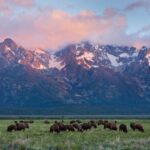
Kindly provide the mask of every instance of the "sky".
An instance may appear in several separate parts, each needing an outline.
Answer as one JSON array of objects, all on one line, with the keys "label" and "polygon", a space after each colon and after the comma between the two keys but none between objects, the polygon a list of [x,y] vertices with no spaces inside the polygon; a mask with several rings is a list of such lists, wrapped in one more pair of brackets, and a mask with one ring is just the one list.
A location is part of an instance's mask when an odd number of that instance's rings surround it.
[{"label": "sky", "polygon": [[21,45],[27,48],[36,48],[51,49],[56,50],[65,45],[71,43],[77,43],[81,41],[90,41],[96,43],[102,44],[106,44],[134,46],[138,48],[145,46],[150,47],[150,0],[0,0],[0,41],[2,41],[6,38],[11,38]]}]

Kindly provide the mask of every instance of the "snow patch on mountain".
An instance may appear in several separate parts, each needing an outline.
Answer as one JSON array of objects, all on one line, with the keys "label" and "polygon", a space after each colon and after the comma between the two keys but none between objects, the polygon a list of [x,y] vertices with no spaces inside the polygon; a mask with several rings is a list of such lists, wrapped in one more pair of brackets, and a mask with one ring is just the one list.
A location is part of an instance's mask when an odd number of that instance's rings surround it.
[{"label": "snow patch on mountain", "polygon": [[107,55],[110,61],[112,66],[117,67],[121,65],[123,64],[120,62],[118,62],[118,57],[115,56],[108,53],[107,54]]},{"label": "snow patch on mountain", "polygon": [[83,65],[84,68],[88,69],[92,67],[90,63],[94,62],[93,57],[94,59],[94,54],[91,52],[90,52],[85,51],[81,53],[76,56],[77,63],[80,65]]},{"label": "snow patch on mountain", "polygon": [[35,53],[40,54],[45,54],[45,51],[39,48],[36,48],[35,51]]},{"label": "snow patch on mountain", "polygon": [[58,60],[58,58],[57,58],[53,55],[52,55],[50,60],[49,61],[49,68],[55,68],[59,70],[63,69],[65,67],[65,63],[63,63],[63,62]]},{"label": "snow patch on mountain", "polygon": [[35,69],[42,70],[43,70],[47,69],[46,66],[45,66],[42,64],[34,65],[36,64],[31,64],[31,67]]},{"label": "snow patch on mountain", "polygon": [[150,65],[150,50],[149,50],[145,57],[148,61],[149,67]]},{"label": "snow patch on mountain", "polygon": [[120,57],[127,58],[131,57],[128,55],[130,54],[124,53],[120,54]]}]

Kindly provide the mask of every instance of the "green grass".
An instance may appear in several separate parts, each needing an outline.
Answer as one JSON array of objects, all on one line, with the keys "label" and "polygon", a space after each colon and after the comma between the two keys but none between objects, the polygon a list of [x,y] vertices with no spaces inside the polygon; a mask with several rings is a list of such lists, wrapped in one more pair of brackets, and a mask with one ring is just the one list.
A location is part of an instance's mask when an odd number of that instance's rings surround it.
[{"label": "green grass", "polygon": [[[118,120],[117,119],[118,125],[122,123],[123,123],[129,126],[130,122],[136,122],[140,123],[144,126],[145,132],[143,133],[136,131],[137,132],[132,131],[129,127],[129,131],[127,134],[121,133],[114,131],[105,130],[104,131],[103,126],[98,126],[98,128],[83,133],[75,132],[65,132],[58,134],[53,134],[49,132],[49,129],[50,125],[45,124],[44,125],[43,120],[35,120],[35,123],[31,124],[30,123],[30,128],[25,131],[16,132],[8,133],[6,130],[8,125],[13,123],[15,121],[13,120],[0,120],[0,150],[106,150],[150,150],[150,120],[135,120],[131,119],[133,120]],[[65,123],[68,123],[69,120],[65,120]],[[50,120],[52,124],[54,120]],[[86,122],[86,120],[83,121]]]}]

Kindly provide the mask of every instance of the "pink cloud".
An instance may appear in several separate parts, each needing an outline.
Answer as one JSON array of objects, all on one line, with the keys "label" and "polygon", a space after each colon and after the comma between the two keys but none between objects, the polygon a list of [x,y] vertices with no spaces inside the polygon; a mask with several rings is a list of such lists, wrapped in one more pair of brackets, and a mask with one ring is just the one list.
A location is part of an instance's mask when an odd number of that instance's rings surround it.
[{"label": "pink cloud", "polygon": [[71,15],[63,11],[59,10],[52,10],[50,11],[46,10],[41,13],[40,11],[35,13],[30,14],[30,13],[21,14],[14,20],[9,19],[9,17],[1,17],[0,20],[3,20],[3,24],[0,24],[0,34],[2,38],[11,37],[21,45],[25,47],[30,48],[39,47],[49,49],[56,49],[68,43],[73,43],[79,42],[83,40],[88,40],[93,42],[97,42],[101,44],[129,45],[134,45],[139,40],[143,43],[145,42],[138,38],[134,35],[126,35],[127,24],[126,17],[112,9],[106,9],[103,15],[95,15],[94,13],[87,11],[82,11],[75,15]]},{"label": "pink cloud", "polygon": [[[124,17],[124,16],[119,15],[115,17],[112,17],[108,18],[104,16],[97,16],[91,12],[85,11],[83,11],[78,14],[73,16],[66,13],[66,12],[58,10],[55,10],[51,11],[47,11],[43,13],[40,13],[35,16],[30,16],[26,15],[19,17],[18,21],[14,23],[14,27],[12,22],[10,22],[7,26],[7,30],[5,26],[3,27],[5,32],[3,34],[14,37],[22,44],[28,46],[33,46],[31,47],[40,46],[40,45],[44,48],[56,48],[66,43],[73,42],[78,42],[82,40],[96,40],[104,42],[103,37],[105,38],[115,31],[119,33],[122,29],[124,29],[126,25],[126,21]],[[11,24],[11,26],[8,25]]]}]

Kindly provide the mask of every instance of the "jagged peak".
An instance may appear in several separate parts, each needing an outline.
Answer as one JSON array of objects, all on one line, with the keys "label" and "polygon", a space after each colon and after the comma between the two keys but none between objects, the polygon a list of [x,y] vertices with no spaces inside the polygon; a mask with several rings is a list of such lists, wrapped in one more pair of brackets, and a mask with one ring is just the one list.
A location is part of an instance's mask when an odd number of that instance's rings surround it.
[{"label": "jagged peak", "polygon": [[10,38],[6,38],[3,42],[3,44],[4,44],[13,49],[16,49],[17,48],[17,44]]}]

